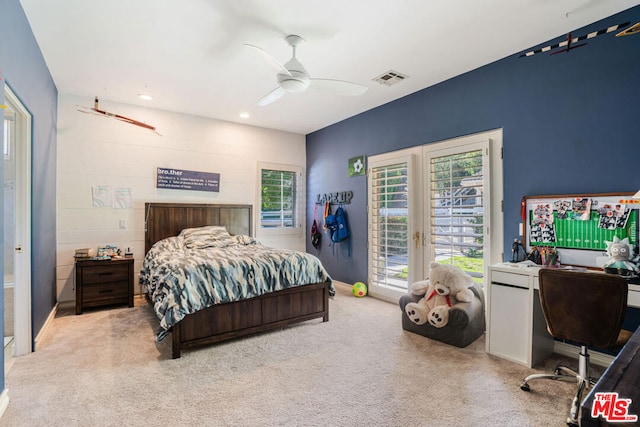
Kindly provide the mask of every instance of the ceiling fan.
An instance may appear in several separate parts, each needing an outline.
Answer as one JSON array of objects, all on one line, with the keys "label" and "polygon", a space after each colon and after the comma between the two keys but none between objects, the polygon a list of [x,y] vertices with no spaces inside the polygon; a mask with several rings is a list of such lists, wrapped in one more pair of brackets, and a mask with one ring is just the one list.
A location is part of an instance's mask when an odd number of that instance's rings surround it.
[{"label": "ceiling fan", "polygon": [[293,48],[293,54],[291,59],[283,65],[276,59],[262,48],[254,45],[245,43],[245,46],[254,50],[261,54],[268,62],[278,70],[276,77],[278,85],[275,89],[263,96],[257,103],[258,106],[265,106],[277,100],[288,93],[304,92],[308,87],[332,92],[340,95],[351,96],[356,96],[361,95],[367,91],[368,87],[346,81],[330,79],[311,78],[308,72],[296,57],[296,48],[304,39],[297,35],[287,35],[284,40]]}]

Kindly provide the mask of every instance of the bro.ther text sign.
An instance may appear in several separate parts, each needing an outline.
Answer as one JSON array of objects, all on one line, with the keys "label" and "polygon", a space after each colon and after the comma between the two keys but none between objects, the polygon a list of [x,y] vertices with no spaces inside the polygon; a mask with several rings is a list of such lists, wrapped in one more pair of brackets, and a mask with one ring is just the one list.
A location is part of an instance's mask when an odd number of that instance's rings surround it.
[{"label": "bro.ther text sign", "polygon": [[157,168],[157,188],[164,188],[203,191],[219,192],[220,173],[213,173],[166,168]]}]

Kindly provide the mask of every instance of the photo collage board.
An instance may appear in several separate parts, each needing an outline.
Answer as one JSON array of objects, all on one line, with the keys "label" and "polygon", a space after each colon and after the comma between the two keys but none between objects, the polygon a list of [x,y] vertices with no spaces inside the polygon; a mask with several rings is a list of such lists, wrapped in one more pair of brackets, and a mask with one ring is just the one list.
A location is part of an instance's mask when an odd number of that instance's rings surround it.
[{"label": "photo collage board", "polygon": [[628,238],[631,245],[638,247],[638,211],[640,207],[640,199],[631,199],[632,193],[608,194],[578,195],[561,195],[524,197],[523,202],[523,217],[526,224],[526,239],[528,247],[541,246],[547,247],[597,251],[606,251],[607,247],[606,241],[611,242],[616,235],[620,239]]}]

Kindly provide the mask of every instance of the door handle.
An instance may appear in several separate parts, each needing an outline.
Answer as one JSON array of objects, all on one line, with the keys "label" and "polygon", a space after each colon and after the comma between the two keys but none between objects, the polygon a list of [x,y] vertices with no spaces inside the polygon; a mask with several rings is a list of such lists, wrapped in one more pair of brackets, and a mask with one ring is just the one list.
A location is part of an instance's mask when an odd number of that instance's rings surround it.
[{"label": "door handle", "polygon": [[415,232],[413,237],[415,242],[416,249],[419,248],[420,232],[416,231],[418,232]]},{"label": "door handle", "polygon": [[14,250],[19,253],[23,252],[22,251],[22,247],[23,246],[19,245],[15,247]]}]

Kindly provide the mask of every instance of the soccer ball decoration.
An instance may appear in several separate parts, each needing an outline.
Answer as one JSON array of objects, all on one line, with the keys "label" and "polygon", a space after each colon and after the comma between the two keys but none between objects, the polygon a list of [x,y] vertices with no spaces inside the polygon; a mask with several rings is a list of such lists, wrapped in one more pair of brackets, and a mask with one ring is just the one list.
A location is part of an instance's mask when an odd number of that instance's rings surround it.
[{"label": "soccer ball decoration", "polygon": [[358,175],[361,174],[362,171],[364,167],[362,160],[359,157],[354,163],[353,165],[354,173]]},{"label": "soccer ball decoration", "polygon": [[356,297],[363,297],[367,295],[367,286],[362,282],[357,282],[352,285],[352,294]]}]

